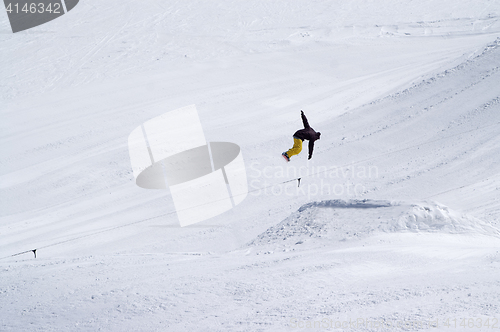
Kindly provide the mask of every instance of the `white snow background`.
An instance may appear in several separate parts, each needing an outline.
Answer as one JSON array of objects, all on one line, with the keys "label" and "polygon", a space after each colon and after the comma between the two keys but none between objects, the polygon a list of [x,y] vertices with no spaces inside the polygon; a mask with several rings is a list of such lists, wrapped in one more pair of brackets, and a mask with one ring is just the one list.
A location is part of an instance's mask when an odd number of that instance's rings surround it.
[{"label": "white snow background", "polygon": [[[494,331],[500,328],[500,8],[499,0],[379,0],[188,0],[178,1],[82,0],[70,13],[39,27],[12,34],[5,10],[0,13],[0,110],[0,331],[421,331]],[[154,116],[195,103],[208,141],[231,141],[241,146],[251,191],[245,201],[229,212],[192,226],[180,228],[169,190],[144,190],[134,184],[126,140],[133,129]],[[292,133],[301,128],[300,109],[305,112],[312,127],[322,133],[311,161],[307,162],[307,147],[287,165],[279,154],[292,146]],[[301,176],[301,187],[292,179]]]}]

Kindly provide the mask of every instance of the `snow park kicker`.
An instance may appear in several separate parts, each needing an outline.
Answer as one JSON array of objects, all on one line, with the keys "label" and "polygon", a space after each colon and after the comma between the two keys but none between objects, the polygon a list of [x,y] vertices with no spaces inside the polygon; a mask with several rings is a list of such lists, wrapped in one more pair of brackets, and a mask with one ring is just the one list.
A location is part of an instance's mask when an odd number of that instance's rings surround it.
[{"label": "snow park kicker", "polygon": [[[494,331],[499,324],[500,266],[499,136],[500,108],[500,3],[493,1],[314,0],[182,1],[87,0],[53,20],[14,33],[6,10],[0,20],[1,59],[0,120],[0,331],[341,331]],[[161,115],[195,103],[205,142],[231,142],[241,149],[248,190],[247,197],[224,212],[181,228],[170,184],[160,191],[138,187],[130,157],[128,137],[134,129]],[[293,133],[301,127],[299,110],[303,110],[314,129],[322,133],[310,161],[304,151],[287,163],[278,155],[291,145]],[[187,129],[178,125],[181,139],[190,140]],[[183,160],[171,159],[171,166],[183,170]],[[156,152],[145,149],[144,156],[155,160]],[[180,147],[181,143],[163,145],[165,149]],[[37,5],[45,1],[17,1]]]}]

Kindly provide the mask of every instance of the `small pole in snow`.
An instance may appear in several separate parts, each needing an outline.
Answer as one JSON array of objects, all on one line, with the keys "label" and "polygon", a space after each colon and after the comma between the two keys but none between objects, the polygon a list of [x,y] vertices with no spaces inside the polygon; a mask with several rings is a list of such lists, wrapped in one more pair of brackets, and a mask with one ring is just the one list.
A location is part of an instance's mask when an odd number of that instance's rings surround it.
[{"label": "small pole in snow", "polygon": [[36,250],[38,249],[35,249],[31,251],[34,253],[34,257],[36,258]]},{"label": "small pole in snow", "polygon": [[298,187],[300,187],[300,184],[301,178],[296,179],[298,180]]}]

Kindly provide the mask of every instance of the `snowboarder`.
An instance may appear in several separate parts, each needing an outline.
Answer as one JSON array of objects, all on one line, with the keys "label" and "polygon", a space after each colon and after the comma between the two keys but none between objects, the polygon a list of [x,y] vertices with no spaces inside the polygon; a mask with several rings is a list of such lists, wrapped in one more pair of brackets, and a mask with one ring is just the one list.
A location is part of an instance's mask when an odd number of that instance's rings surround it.
[{"label": "snowboarder", "polygon": [[286,152],[283,152],[282,155],[288,162],[292,156],[297,155],[301,152],[302,148],[302,142],[305,140],[310,140],[308,145],[309,149],[309,153],[308,160],[312,158],[312,155],[314,147],[314,142],[320,138],[321,133],[316,131],[312,128],[310,126],[307,119],[302,110],[301,111],[301,117],[303,122],[304,128],[295,132],[293,136],[294,142],[293,147]]}]

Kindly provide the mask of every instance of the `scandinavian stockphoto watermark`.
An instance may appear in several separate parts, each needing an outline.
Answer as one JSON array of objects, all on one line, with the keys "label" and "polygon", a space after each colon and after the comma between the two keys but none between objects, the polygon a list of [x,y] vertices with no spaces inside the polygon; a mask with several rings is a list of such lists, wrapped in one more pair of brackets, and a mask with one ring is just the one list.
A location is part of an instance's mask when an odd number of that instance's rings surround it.
[{"label": "scandinavian stockphoto watermark", "polygon": [[283,195],[290,196],[294,196],[301,195],[310,198],[321,195],[348,196],[358,196],[367,191],[365,185],[368,179],[378,178],[379,174],[378,167],[372,165],[368,166],[351,164],[342,166],[330,165],[316,165],[312,160],[303,165],[297,166],[293,164],[265,166],[258,162],[253,162],[250,166],[250,188],[249,192],[254,196],[264,195],[279,196]]},{"label": "scandinavian stockphoto watermark", "polygon": [[51,21],[63,15],[73,9],[78,4],[79,0],[4,0],[4,3],[13,33],[29,29]]},{"label": "scandinavian stockphoto watermark", "polygon": [[147,121],[133,130],[128,139],[129,152],[133,172],[137,186],[148,189],[165,189],[169,188],[181,226],[187,226],[211,218],[231,209],[243,201],[247,195],[248,189],[246,171],[240,148],[237,144],[226,142],[206,142],[202,126],[195,106],[191,105],[161,115]]},{"label": "scandinavian stockphoto watermark", "polygon": [[312,329],[364,329],[376,330],[383,329],[385,330],[390,329],[401,329],[405,330],[414,329],[426,329],[437,328],[439,324],[438,320],[389,320],[362,318],[352,318],[341,320],[326,318],[314,320],[304,320],[293,318],[289,322],[289,327],[296,330],[305,329],[309,330]]},{"label": "scandinavian stockphoto watermark", "polygon": [[474,330],[481,329],[485,331],[492,330],[497,332],[500,328],[499,319],[494,317],[482,317],[478,318],[468,317],[444,317],[446,318],[424,319],[381,319],[359,318],[337,319],[324,318],[320,319],[306,320],[295,318],[291,318],[289,322],[289,327],[293,330],[322,330],[320,329],[331,330],[344,329],[354,330],[358,329],[374,331],[383,330],[402,330],[406,331],[411,330],[419,330],[423,329],[430,330],[437,329],[454,331],[459,330]]}]

